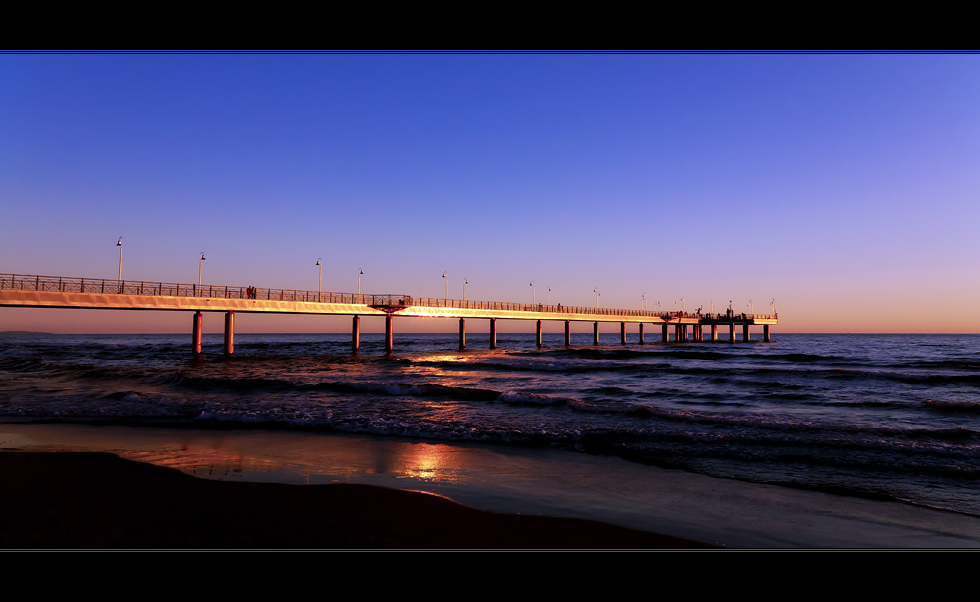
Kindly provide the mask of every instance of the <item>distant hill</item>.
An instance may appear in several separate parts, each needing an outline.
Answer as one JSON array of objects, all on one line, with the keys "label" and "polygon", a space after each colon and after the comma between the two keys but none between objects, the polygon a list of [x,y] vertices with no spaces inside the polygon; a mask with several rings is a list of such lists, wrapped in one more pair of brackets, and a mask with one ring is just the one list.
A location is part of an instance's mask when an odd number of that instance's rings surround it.
[{"label": "distant hill", "polygon": [[0,335],[31,335],[44,334],[46,335],[53,334],[48,332],[32,331],[0,331]]}]

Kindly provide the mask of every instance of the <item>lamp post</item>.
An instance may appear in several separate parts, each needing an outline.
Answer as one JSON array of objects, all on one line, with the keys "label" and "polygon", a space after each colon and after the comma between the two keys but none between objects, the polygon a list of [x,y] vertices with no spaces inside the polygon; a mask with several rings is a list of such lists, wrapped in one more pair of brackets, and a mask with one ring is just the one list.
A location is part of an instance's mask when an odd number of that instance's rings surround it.
[{"label": "lamp post", "polygon": [[548,287],[546,295],[546,305],[549,305],[550,307],[550,294],[551,290],[550,287]]},{"label": "lamp post", "polygon": [[773,298],[771,302],[772,312],[773,316],[777,315],[776,314],[775,309],[775,303]]},{"label": "lamp post", "polygon": [[596,287],[595,289],[594,287],[594,291],[596,295],[596,309],[598,309],[598,299],[600,294]]},{"label": "lamp post", "polygon": [[206,260],[204,253],[205,252],[201,252],[199,262],[199,279],[198,286],[201,286],[202,280],[202,271],[203,261]]},{"label": "lamp post", "polygon": [[754,310],[752,300],[750,299],[748,304],[749,314],[752,315],[754,314]]},{"label": "lamp post", "polygon": [[464,302],[466,298],[465,295],[465,287],[467,283],[468,285],[468,279],[464,277],[464,279],[462,287],[462,299]]},{"label": "lamp post", "polygon": [[357,292],[359,296],[361,293],[361,287],[360,285],[361,281],[361,277],[364,273],[363,268],[359,268],[359,271],[357,283]]},{"label": "lamp post", "polygon": [[534,281],[531,281],[529,285],[532,289],[532,305],[536,304],[535,303],[535,296]]},{"label": "lamp post", "polygon": [[444,271],[443,275],[442,276],[445,280],[445,299],[448,300],[448,279],[447,272]]},{"label": "lamp post", "polygon": [[318,293],[317,300],[319,303],[321,299],[322,281],[322,269],[321,258],[318,257],[315,265],[318,267]]},{"label": "lamp post", "polygon": [[118,281],[121,282],[121,275],[122,253],[122,237],[120,236],[117,242],[117,247],[119,247],[119,262],[118,277]]},{"label": "lamp post", "polygon": [[644,292],[641,296],[641,310],[646,310],[646,295]]}]

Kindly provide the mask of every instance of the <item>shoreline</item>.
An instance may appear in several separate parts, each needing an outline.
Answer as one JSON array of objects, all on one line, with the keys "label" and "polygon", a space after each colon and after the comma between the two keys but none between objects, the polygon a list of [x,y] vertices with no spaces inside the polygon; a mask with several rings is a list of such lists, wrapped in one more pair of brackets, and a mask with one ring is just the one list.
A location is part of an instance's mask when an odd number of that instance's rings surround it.
[{"label": "shoreline", "polygon": [[[500,543],[505,548],[540,547],[679,547],[681,543],[736,548],[951,548],[980,547],[980,520],[976,518],[897,503],[863,499],[716,478],[637,464],[618,458],[542,448],[522,448],[365,435],[295,431],[176,429],[172,428],[42,424],[20,421],[0,424],[0,462],[12,454],[9,450],[60,452],[107,452],[151,466],[173,468],[187,475],[252,489],[343,484],[375,487],[378,500],[412,491],[425,498],[454,501],[477,513],[491,512],[535,518],[599,521],[611,529],[629,529],[676,538],[675,543],[619,544],[577,544],[564,540]],[[386,547],[495,547],[475,538],[468,540],[392,544]],[[51,484],[48,493],[56,500],[73,496],[71,486]],[[4,494],[4,503],[16,503],[22,494]],[[39,467],[34,479],[50,472]],[[100,499],[114,499],[112,488]],[[90,479],[98,479],[98,470],[89,470]],[[4,492],[19,492],[18,487],[6,486]],[[452,529],[459,533],[470,532],[463,526]]]},{"label": "shoreline", "polygon": [[314,485],[218,481],[193,477],[170,468],[124,459],[106,452],[33,452],[6,450],[0,453],[0,475],[6,491],[0,498],[0,548],[101,549],[161,548],[174,549],[589,549],[682,549],[714,547],[700,543],[581,519],[501,514],[474,509],[436,495],[366,485],[346,484]]}]

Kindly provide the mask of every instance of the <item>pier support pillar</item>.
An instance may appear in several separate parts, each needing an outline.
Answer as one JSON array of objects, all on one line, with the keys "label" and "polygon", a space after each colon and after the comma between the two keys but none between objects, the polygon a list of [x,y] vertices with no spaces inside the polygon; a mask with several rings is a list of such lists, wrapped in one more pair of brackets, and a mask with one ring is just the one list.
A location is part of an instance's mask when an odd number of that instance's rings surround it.
[{"label": "pier support pillar", "polygon": [[684,339],[682,337],[683,331],[683,326],[679,323],[675,325],[675,342],[680,342]]},{"label": "pier support pillar", "polygon": [[662,342],[666,344],[669,340],[669,324],[663,322],[662,327]]},{"label": "pier support pillar", "polygon": [[391,354],[393,351],[393,316],[390,314],[386,314],[386,325],[385,344],[385,348],[386,354]]},{"label": "pier support pillar", "polygon": [[639,335],[639,343],[640,345],[644,344],[644,336],[643,323],[639,323],[638,333]]},{"label": "pier support pillar", "polygon": [[224,343],[224,353],[227,355],[232,355],[234,350],[234,311],[228,311],[225,316]]},{"label": "pier support pillar", "polygon": [[599,342],[599,324],[597,320],[595,323],[594,321],[594,335],[593,344],[598,346]]},{"label": "pier support pillar", "polygon": [[717,342],[718,340],[718,327],[716,324],[712,324],[711,327],[711,341],[713,342]]},{"label": "pier support pillar", "polygon": [[768,324],[764,325],[764,332],[763,334],[764,338],[764,342],[771,342],[770,333],[770,328]]},{"label": "pier support pillar", "polygon": [[743,328],[743,342],[749,342],[750,338],[749,331],[749,325],[744,323]]},{"label": "pier support pillar", "polygon": [[734,343],[736,342],[735,337],[735,326],[734,322],[733,322],[729,324],[730,328],[729,327],[730,333],[730,343]]},{"label": "pier support pillar", "polygon": [[352,322],[352,353],[359,353],[359,336],[360,316],[354,315]]},{"label": "pier support pillar", "polygon": [[496,318],[490,318],[490,341],[489,345],[490,349],[497,349],[496,338]]},{"label": "pier support pillar", "polygon": [[621,344],[625,345],[626,343],[626,324],[625,322],[621,322]]},{"label": "pier support pillar", "polygon": [[192,352],[196,354],[200,354],[202,349],[202,331],[203,317],[201,312],[197,311],[194,315],[193,320],[192,343]]},{"label": "pier support pillar", "polygon": [[536,324],[536,343],[537,347],[542,347],[542,321],[537,319]]},{"label": "pier support pillar", "polygon": [[565,324],[565,343],[566,347],[571,346],[570,333],[570,321],[566,319]]},{"label": "pier support pillar", "polygon": [[459,320],[459,349],[465,349],[465,321],[462,317]]}]

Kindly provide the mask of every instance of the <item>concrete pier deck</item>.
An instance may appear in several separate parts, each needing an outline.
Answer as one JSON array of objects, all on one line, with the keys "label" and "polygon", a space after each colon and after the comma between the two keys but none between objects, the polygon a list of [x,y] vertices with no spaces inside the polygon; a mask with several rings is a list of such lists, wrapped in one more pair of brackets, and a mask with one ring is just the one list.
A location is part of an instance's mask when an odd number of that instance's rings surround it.
[{"label": "concrete pier deck", "polygon": [[[495,333],[496,319],[538,320],[538,340],[540,345],[541,321],[566,321],[566,345],[570,341],[568,323],[575,321],[592,321],[598,334],[598,322],[619,322],[625,344],[625,324],[630,323],[662,325],[664,343],[669,340],[668,327],[675,326],[675,341],[688,340],[688,331],[697,340],[703,340],[703,325],[711,326],[711,341],[717,341],[717,326],[728,326],[731,341],[735,341],[735,326],[742,326],[744,341],[749,340],[749,325],[764,326],[764,340],[769,341],[769,327],[778,323],[778,315],[742,314],[709,314],[678,312],[656,312],[641,310],[413,297],[395,294],[360,294],[242,287],[7,274],[0,274],[0,306],[11,307],[178,311],[194,312],[194,349],[200,351],[200,312],[226,312],[226,352],[231,354],[233,346],[234,313],[265,313],[376,316],[386,317],[387,349],[392,349],[393,316],[460,319],[460,348],[465,347],[465,319],[488,319]],[[359,321],[355,319],[352,336],[359,337]]]}]

